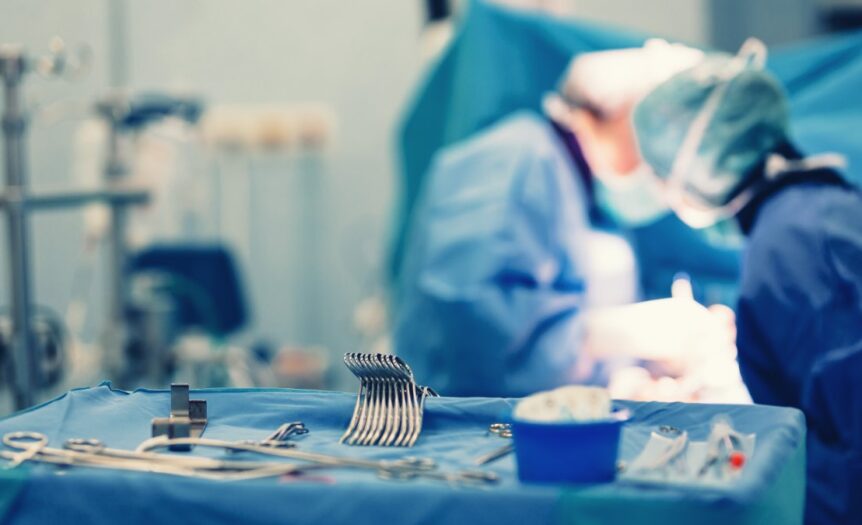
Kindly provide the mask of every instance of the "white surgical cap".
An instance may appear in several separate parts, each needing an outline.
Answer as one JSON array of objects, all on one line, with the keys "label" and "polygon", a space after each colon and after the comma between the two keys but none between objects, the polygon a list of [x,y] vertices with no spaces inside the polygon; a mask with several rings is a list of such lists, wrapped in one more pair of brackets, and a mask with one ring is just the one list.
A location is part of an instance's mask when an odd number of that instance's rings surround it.
[{"label": "white surgical cap", "polygon": [[660,39],[650,39],[642,47],[583,53],[572,60],[558,87],[558,92],[547,94],[543,102],[546,115],[564,124],[568,111],[573,107],[584,107],[594,110],[606,118],[611,118],[632,107],[657,86],[674,75],[693,66],[702,60],[704,55],[701,50],[678,44],[672,44]]}]

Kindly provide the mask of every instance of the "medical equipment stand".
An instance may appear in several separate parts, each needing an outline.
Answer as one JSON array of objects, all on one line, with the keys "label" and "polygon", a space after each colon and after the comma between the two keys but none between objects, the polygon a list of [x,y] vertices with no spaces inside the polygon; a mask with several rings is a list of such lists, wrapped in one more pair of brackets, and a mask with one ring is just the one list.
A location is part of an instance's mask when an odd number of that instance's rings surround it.
[{"label": "medical equipment stand", "polygon": [[[54,49],[53,54],[46,58],[34,59],[26,55],[20,47],[11,45],[0,45],[0,71],[4,92],[4,109],[1,117],[5,151],[5,189],[0,195],[0,207],[6,211],[8,226],[7,250],[10,258],[10,278],[12,325],[13,395],[16,409],[26,408],[34,404],[34,392],[40,381],[31,326],[32,300],[32,281],[31,277],[29,215],[31,211],[60,208],[77,207],[94,202],[105,202],[111,205],[112,215],[122,216],[124,206],[146,202],[148,195],[146,191],[123,187],[111,181],[105,187],[96,189],[72,189],[38,194],[28,191],[26,159],[26,142],[27,118],[22,95],[22,82],[27,73],[36,68],[48,75],[60,75],[68,69],[66,58],[61,49]],[[125,251],[122,230],[114,230],[112,234],[114,275],[122,271]],[[116,217],[111,221],[114,228],[122,228],[125,221]],[[114,284],[123,280],[114,278]]]},{"label": "medical equipment stand", "polygon": [[[127,202],[111,201],[109,256],[109,301],[107,329],[103,337],[103,345],[106,349],[107,367],[112,377],[125,386],[130,370],[129,349],[136,348],[142,353],[145,369],[142,373],[150,380],[157,378],[157,383],[162,383],[165,378],[158,377],[164,372],[163,354],[169,343],[159,338],[154,339],[148,327],[135,324],[132,320],[137,305],[133,304],[127,264],[131,257],[131,249],[126,238],[128,219]],[[189,123],[195,123],[201,115],[203,104],[196,96],[177,96],[156,92],[133,95],[121,90],[116,90],[99,99],[95,110],[106,123],[108,131],[106,160],[104,171],[105,182],[109,185],[118,185],[128,178],[132,164],[127,148],[122,147],[127,137],[134,137],[149,125],[167,118],[179,119]]]},{"label": "medical equipment stand", "polygon": [[26,186],[26,168],[25,164],[26,148],[24,141],[26,122],[23,112],[20,89],[20,83],[26,69],[26,61],[17,49],[4,47],[0,52],[0,73],[3,77],[4,91],[4,110],[2,118],[4,141],[6,188],[5,196],[8,227],[8,246],[11,280],[10,285],[12,304],[12,341],[14,372],[14,403],[17,408],[32,405],[32,386],[35,367],[30,352],[32,345],[32,335],[29,329],[31,286],[29,272],[29,235],[27,219],[22,197]]},{"label": "medical equipment stand", "polygon": [[[114,201],[111,205],[109,237],[109,282],[108,331],[105,335],[105,342],[113,375],[117,374],[121,366],[120,361],[128,340],[129,335],[125,329],[127,320],[126,309],[129,298],[128,288],[125,277],[125,271],[129,250],[125,235],[127,223],[126,207],[123,203]],[[97,112],[104,118],[108,125],[107,152],[105,166],[105,179],[108,184],[121,181],[129,171],[126,162],[122,157],[121,144],[122,134],[121,123],[129,110],[129,103],[121,94],[114,94],[101,99],[97,105]]]}]

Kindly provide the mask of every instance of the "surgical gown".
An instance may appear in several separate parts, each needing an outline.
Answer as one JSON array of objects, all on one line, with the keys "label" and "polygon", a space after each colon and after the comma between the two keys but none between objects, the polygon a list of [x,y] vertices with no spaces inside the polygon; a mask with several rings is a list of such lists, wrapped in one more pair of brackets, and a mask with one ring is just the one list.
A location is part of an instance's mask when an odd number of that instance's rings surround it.
[{"label": "surgical gown", "polygon": [[738,347],[741,372],[752,397],[756,403],[792,406],[805,410],[809,421],[807,524],[859,523],[860,516],[851,517],[850,504],[862,498],[859,481],[862,453],[861,401],[862,357],[846,358],[849,349],[862,343],[862,194],[829,170],[786,175],[783,183],[743,211],[740,222],[750,238],[744,259],[738,316]]},{"label": "surgical gown", "polygon": [[537,115],[525,112],[514,115],[471,139],[444,150],[434,159],[409,238],[394,333],[396,351],[413,367],[417,380],[449,395],[517,396],[565,384],[579,378],[578,352],[584,327],[579,316],[585,295],[583,250],[589,225],[585,187],[551,123]]}]

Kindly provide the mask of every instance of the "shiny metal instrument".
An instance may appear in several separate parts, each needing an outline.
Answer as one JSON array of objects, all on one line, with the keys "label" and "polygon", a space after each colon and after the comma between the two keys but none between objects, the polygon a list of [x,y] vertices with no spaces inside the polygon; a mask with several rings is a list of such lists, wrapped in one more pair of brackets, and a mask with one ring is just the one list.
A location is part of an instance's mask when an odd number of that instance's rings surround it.
[{"label": "shiny metal instrument", "polygon": [[256,444],[263,446],[283,448],[289,448],[295,446],[295,442],[289,441],[293,437],[308,434],[309,430],[302,421],[295,421],[294,422],[284,423],[272,433],[260,441],[245,441],[245,443]]},{"label": "shiny metal instrument", "polygon": [[[280,438],[273,435],[259,442],[227,441],[199,437],[171,438],[164,435],[146,440],[134,450],[113,449],[94,439],[68,439],[62,449],[49,447],[47,435],[35,432],[14,432],[3,435],[2,442],[6,449],[0,451],[0,458],[7,460],[4,469],[15,468],[26,462],[36,462],[68,467],[81,467],[155,473],[220,481],[235,481],[300,474],[307,471],[334,468],[346,468],[372,471],[382,478],[396,480],[427,479],[438,480],[456,484],[479,485],[495,483],[499,479],[495,473],[480,471],[441,471],[431,459],[409,457],[396,460],[368,460],[308,452],[273,444],[284,441],[286,435],[302,434],[304,426],[298,427],[293,423],[284,425],[276,432]],[[220,449],[230,452],[251,452],[269,457],[293,459],[299,462],[237,460],[197,456],[157,453],[157,449],[191,448],[195,446]]]},{"label": "shiny metal instrument", "polygon": [[247,452],[307,462],[318,468],[343,468],[369,470],[377,473],[380,478],[402,480],[422,478],[439,480],[461,484],[484,484],[498,482],[498,475],[492,472],[467,470],[463,471],[438,471],[437,464],[430,458],[407,457],[395,460],[376,460],[330,455],[291,448],[273,447],[265,442],[257,443],[225,441],[207,438],[169,438],[161,436],[144,441],[138,447],[135,453],[146,453],[161,448],[184,446],[213,448],[236,452]]},{"label": "shiny metal instrument", "polygon": [[[514,451],[514,445],[508,444],[476,458],[475,463],[476,465],[481,466],[485,465],[504,457]],[[512,439],[512,429],[510,424],[504,423],[492,423],[489,427],[488,431],[490,434],[494,434],[502,438],[508,439]]]},{"label": "shiny metal instrument", "polygon": [[67,441],[62,449],[48,447],[48,437],[38,432],[15,432],[4,435],[2,441],[8,450],[0,450],[0,457],[9,461],[4,468],[14,468],[28,461],[52,464],[67,467],[83,467],[157,473],[185,477],[193,477],[223,481],[232,481],[293,474],[320,467],[283,462],[238,461],[192,456],[180,456],[173,454],[161,454],[149,452],[139,452],[108,448],[101,441],[93,439],[72,439]]},{"label": "shiny metal instrument", "polygon": [[[170,391],[170,417],[154,418],[151,424],[153,437],[164,435],[171,437],[200,437],[204,431],[208,422],[207,415],[207,402],[203,400],[191,400],[189,384],[171,384]],[[171,449],[177,451],[189,450],[187,449]]]},{"label": "shiny metal instrument", "polygon": [[429,388],[416,385],[411,368],[397,356],[382,354],[350,353],[344,355],[344,362],[348,369],[360,380],[360,387],[353,414],[347,429],[339,442],[355,445],[403,446],[412,447],[421,433],[425,399],[430,396],[437,397],[436,392]]}]

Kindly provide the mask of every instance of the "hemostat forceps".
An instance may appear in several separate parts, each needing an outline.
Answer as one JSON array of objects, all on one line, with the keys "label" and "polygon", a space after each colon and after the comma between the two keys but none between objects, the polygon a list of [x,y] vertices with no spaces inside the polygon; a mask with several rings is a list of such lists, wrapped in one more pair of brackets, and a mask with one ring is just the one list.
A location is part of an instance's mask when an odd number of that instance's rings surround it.
[{"label": "hemostat forceps", "polygon": [[419,478],[443,480],[451,482],[472,484],[481,483],[495,483],[499,478],[494,472],[474,471],[456,471],[446,472],[438,470],[435,462],[431,459],[410,457],[396,460],[372,460],[331,455],[299,450],[292,448],[275,448],[266,445],[243,442],[235,442],[203,438],[179,438],[171,439],[163,437],[156,437],[145,441],[139,445],[135,452],[148,452],[156,449],[180,445],[185,446],[217,448],[236,452],[241,451],[285,458],[308,462],[320,468],[349,468],[375,471],[383,479],[412,479]]},{"label": "hemostat forceps", "polygon": [[146,452],[142,453],[109,448],[97,440],[89,439],[85,440],[79,439],[67,440],[64,450],[48,447],[48,438],[44,434],[33,432],[14,432],[3,436],[3,444],[8,448],[20,450],[20,452],[5,450],[0,451],[0,457],[10,460],[5,468],[12,468],[26,461],[33,461],[64,466],[77,466],[118,470],[159,473],[187,477],[196,477],[214,480],[235,480],[277,476],[300,472],[310,467],[282,462],[261,462],[221,460],[212,458],[180,456]]},{"label": "hemostat forceps", "polygon": [[432,389],[416,385],[412,371],[408,365],[397,356],[381,354],[349,353],[344,355],[344,363],[348,368],[360,381],[360,388],[350,423],[340,441],[352,445],[413,446],[418,438],[422,428],[425,397],[438,395]]}]

